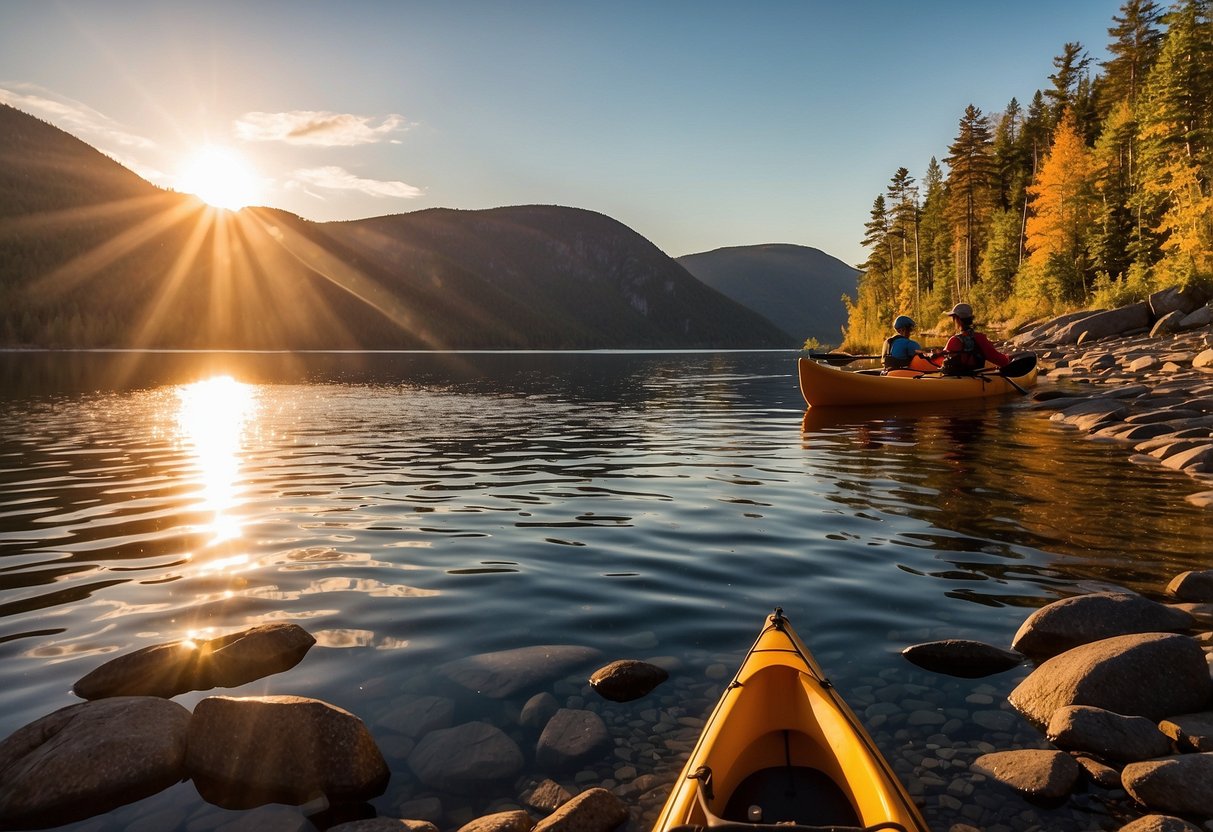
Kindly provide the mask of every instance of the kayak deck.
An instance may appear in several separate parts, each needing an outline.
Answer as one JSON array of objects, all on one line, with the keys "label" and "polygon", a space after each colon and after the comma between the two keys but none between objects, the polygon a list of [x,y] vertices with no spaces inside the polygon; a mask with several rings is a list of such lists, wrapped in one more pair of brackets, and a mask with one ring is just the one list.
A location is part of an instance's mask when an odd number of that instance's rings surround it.
[{"label": "kayak deck", "polygon": [[762,830],[777,824],[795,824],[804,829],[878,829],[924,832],[928,828],[909,797],[867,733],[824,676],[781,612],[775,611],[709,719],[653,830],[665,832],[684,826]]},{"label": "kayak deck", "polygon": [[812,407],[862,405],[886,405],[922,402],[936,402],[1002,396],[1018,391],[1011,381],[1025,389],[1035,384],[1037,373],[1035,367],[1025,374],[1007,380],[993,372],[979,376],[948,376],[940,374],[923,374],[910,371],[899,371],[891,375],[883,375],[849,371],[827,366],[801,357],[798,361],[798,373],[801,392],[807,404]]}]

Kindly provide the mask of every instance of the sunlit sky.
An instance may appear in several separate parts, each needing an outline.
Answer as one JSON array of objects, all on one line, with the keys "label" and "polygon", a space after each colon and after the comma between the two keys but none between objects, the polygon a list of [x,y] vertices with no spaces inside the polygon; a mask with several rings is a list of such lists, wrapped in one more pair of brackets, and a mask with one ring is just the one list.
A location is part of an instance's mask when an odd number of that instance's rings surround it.
[{"label": "sunlit sky", "polygon": [[1024,105],[1044,86],[1064,43],[1077,40],[1101,61],[1120,0],[1022,0],[1016,3],[931,0],[756,2],[697,0],[344,2],[67,0],[0,0],[0,100],[67,130],[159,185],[187,190],[189,165],[204,149],[243,158],[254,172],[255,201],[317,220],[350,219],[439,207],[471,209],[534,203],[587,207],[621,220],[674,257],[724,246],[782,242],[813,246],[853,264],[865,257],[860,241],[872,201],[900,165],[920,179],[931,156],[944,157],[966,104],[997,113],[1015,95]]}]

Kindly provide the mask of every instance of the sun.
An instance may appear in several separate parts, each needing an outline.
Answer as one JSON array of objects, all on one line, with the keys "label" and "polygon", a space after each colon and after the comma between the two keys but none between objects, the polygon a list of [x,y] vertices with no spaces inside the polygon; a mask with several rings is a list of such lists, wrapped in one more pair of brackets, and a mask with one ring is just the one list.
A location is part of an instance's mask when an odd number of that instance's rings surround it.
[{"label": "sun", "polygon": [[197,150],[183,165],[177,179],[176,189],[196,196],[211,206],[236,211],[259,200],[259,177],[250,163],[239,153],[227,148],[215,146],[207,146]]}]

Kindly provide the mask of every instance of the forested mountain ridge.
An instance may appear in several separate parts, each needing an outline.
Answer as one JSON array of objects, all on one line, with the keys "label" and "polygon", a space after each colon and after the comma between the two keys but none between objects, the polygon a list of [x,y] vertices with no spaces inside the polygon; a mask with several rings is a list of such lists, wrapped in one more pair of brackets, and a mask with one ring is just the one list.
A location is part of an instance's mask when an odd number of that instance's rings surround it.
[{"label": "forested mountain ridge", "polygon": [[0,297],[0,346],[283,349],[620,348],[795,347],[797,341],[770,322],[699,282],[649,241],[617,221],[591,211],[553,206],[527,206],[468,211],[437,209],[349,222],[313,223],[284,211],[250,207],[236,213],[213,210],[192,197],[159,189],[61,130],[0,104]]},{"label": "forested mountain ridge", "polygon": [[1016,97],[992,117],[971,103],[961,114],[957,135],[940,162],[932,156],[919,183],[906,167],[899,167],[873,202],[863,241],[869,252],[857,298],[850,310],[846,346],[863,350],[881,341],[895,314],[906,313],[929,325],[958,300],[973,304],[983,320],[1023,320],[1089,306],[1111,306],[1141,299],[1156,289],[1213,282],[1213,13],[1209,0],[1179,0],[1166,9],[1151,0],[1126,0],[1108,27],[1110,57],[1095,68],[1082,43],[1065,42],[1044,88],[1036,91],[1025,108]]},{"label": "forested mountain ridge", "polygon": [[839,343],[848,316],[842,295],[854,296],[860,271],[815,248],[789,244],[764,244],[748,246],[728,247],[676,258],[696,278],[743,305],[760,313],[801,342],[812,339],[824,345]]}]

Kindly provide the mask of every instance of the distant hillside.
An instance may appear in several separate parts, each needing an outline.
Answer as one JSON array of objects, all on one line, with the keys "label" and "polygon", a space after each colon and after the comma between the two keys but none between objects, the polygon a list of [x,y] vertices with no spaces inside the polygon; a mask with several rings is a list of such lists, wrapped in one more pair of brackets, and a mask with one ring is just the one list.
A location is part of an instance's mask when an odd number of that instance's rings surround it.
[{"label": "distant hillside", "polygon": [[573,208],[531,206],[468,211],[438,209],[350,222],[311,223],[285,211],[257,208],[232,214],[208,209],[193,197],[161,190],[64,132],[12,108],[0,104],[0,345],[286,349],[615,348],[730,348],[795,347],[799,342],[760,316],[701,283],[637,232],[601,214]]},{"label": "distant hillside", "polygon": [[695,277],[741,304],[763,315],[796,339],[798,344],[811,337],[824,344],[837,345],[842,339],[841,331],[848,319],[841,297],[845,293],[854,298],[860,271],[815,248],[786,244],[761,245],[724,248],[676,258]]}]

